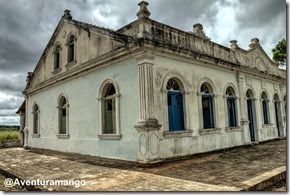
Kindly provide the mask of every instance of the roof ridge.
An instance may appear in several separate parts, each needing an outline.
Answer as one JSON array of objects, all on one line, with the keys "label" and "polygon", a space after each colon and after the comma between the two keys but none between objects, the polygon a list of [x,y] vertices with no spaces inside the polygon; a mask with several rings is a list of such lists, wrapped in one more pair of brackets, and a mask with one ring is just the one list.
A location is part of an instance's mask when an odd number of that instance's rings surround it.
[{"label": "roof ridge", "polygon": [[100,26],[86,22],[85,22],[78,20],[72,19],[71,21],[78,23],[82,25],[86,25],[94,28],[98,28],[111,31],[116,32],[114,29],[109,28],[102,26]]},{"label": "roof ridge", "polygon": [[108,28],[101,26],[96,25],[81,21],[73,19],[71,19],[72,23],[73,21],[75,25],[78,25],[82,27],[83,28],[90,28],[94,29],[95,27],[95,29],[104,30],[108,32],[115,37],[120,41],[126,43],[131,40],[133,40],[133,37],[129,35],[119,32],[116,31],[116,30],[109,28]]}]

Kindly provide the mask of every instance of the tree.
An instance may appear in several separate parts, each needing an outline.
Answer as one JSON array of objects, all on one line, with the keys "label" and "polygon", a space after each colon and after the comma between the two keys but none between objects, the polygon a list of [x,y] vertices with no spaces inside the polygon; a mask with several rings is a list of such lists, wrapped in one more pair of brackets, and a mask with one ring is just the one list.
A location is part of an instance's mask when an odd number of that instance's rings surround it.
[{"label": "tree", "polygon": [[282,40],[278,42],[278,43],[274,49],[272,49],[273,55],[273,60],[279,64],[281,65],[279,66],[286,66],[286,41],[287,40],[283,39]]}]

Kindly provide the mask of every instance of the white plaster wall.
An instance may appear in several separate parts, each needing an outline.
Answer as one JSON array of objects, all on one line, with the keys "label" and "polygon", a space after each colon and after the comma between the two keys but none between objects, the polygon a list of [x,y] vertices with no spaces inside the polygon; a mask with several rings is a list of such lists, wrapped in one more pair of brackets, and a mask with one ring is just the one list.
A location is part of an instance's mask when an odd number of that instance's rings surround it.
[{"label": "white plaster wall", "polygon": [[[139,140],[139,134],[133,126],[137,124],[139,120],[139,82],[136,61],[132,59],[114,65],[108,66],[91,73],[61,84],[29,97],[28,102],[28,123],[29,137],[28,145],[31,147],[42,148],[114,158],[132,160],[138,160]],[[244,90],[244,94],[239,94],[238,88],[237,75],[235,71],[222,69],[180,58],[176,58],[172,56],[166,56],[156,55],[154,62],[154,96],[155,101],[154,110],[154,116],[162,126],[159,132],[159,154],[160,158],[164,158],[187,155],[226,148],[245,144],[243,131],[248,131],[248,129],[241,129],[226,131],[227,123],[227,115],[226,102],[224,96],[225,89],[228,84],[233,85],[236,90],[236,95],[244,101],[246,91],[249,87],[253,89],[255,94],[256,137],[258,141],[263,141],[275,138],[278,136],[275,126],[275,113],[273,99],[275,92],[281,98],[279,87],[275,90],[272,82],[268,81],[264,84],[270,99],[269,106],[270,120],[273,125],[266,128],[262,127],[263,119],[260,98],[262,91],[261,80],[251,76],[251,83],[247,85],[246,78],[243,85]],[[193,131],[191,137],[171,138],[164,138],[163,132],[168,130],[167,107],[167,100],[163,97],[167,94],[162,92],[162,84],[165,77],[170,72],[174,74],[180,74],[184,79],[184,84],[187,91],[184,96],[185,102],[185,107],[186,129]],[[121,96],[120,101],[120,119],[122,137],[121,140],[99,140],[98,136],[100,124],[100,104],[97,100],[99,88],[102,82],[109,77],[114,77],[117,82],[120,89]],[[200,81],[206,78],[211,81],[216,95],[214,99],[215,105],[215,124],[218,129],[217,133],[209,134],[200,134],[202,123],[201,117],[202,111],[200,110],[201,98],[198,94]],[[58,128],[57,108],[56,110],[58,96],[62,93],[66,93],[70,105],[69,110],[69,139],[58,139],[56,136]],[[40,138],[32,138],[31,134],[32,130],[32,119],[31,108],[35,100],[38,104],[40,109]],[[242,114],[240,108],[240,99],[237,100],[237,107],[238,125],[241,126],[240,121]]]},{"label": "white plaster wall", "polygon": [[[258,141],[264,141],[276,138],[278,137],[278,132],[276,124],[275,111],[273,99],[274,98],[274,94],[277,93],[280,98],[280,92],[278,89],[274,89],[274,86],[272,82],[265,82],[265,86],[263,88],[260,80],[252,78],[252,84],[251,86],[254,90],[256,101],[255,100],[256,121],[257,137]],[[263,111],[261,97],[261,95],[263,91],[265,91],[268,97],[269,103],[268,101],[269,111],[270,124],[265,126],[264,124]]]},{"label": "white plaster wall", "polygon": [[[137,133],[133,126],[138,122],[139,114],[138,84],[137,69],[135,60],[127,60],[123,62],[105,67],[88,74],[47,89],[34,95],[29,96],[28,103],[28,131],[29,129],[28,144],[29,147],[42,148],[61,151],[94,155],[99,156],[131,160],[136,160],[138,152]],[[100,129],[100,103],[97,99],[101,83],[109,77],[114,77],[119,86],[121,95],[120,100],[120,126],[122,136],[121,140],[99,140],[98,136]],[[61,93],[67,94],[69,105],[69,139],[57,139],[58,127],[58,112],[56,107],[58,98]],[[40,138],[32,138],[32,106],[34,102],[38,103],[40,110]]]},{"label": "white plaster wall", "polygon": [[[240,122],[241,118],[240,99],[246,102],[244,94],[239,94],[237,75],[235,71],[212,68],[206,64],[202,64],[180,58],[168,58],[161,55],[155,58],[155,94],[156,104],[155,115],[162,126],[160,132],[160,157],[164,158],[187,155],[236,146],[245,144],[243,131],[249,129],[242,129]],[[170,72],[181,75],[185,81],[184,85],[187,85],[189,90],[184,100],[185,114],[185,118],[190,122],[185,122],[186,130],[193,130],[192,137],[168,138],[164,138],[163,132],[168,130],[167,107],[167,98],[164,98],[165,93],[161,91],[165,76]],[[269,110],[272,126],[265,128],[262,127],[263,119],[261,103],[260,99],[262,91],[261,83],[261,79],[257,79],[253,76],[248,84],[245,79],[243,86],[245,94],[248,87],[253,89],[256,95],[255,106],[256,128],[256,141],[263,141],[279,137],[275,128],[275,117],[274,104],[272,100],[275,92],[272,82],[266,81],[265,87],[269,95]],[[206,77],[211,80],[214,85],[215,92],[215,112],[216,116],[215,121],[216,127],[221,129],[217,133],[200,135],[199,131],[202,126],[202,122],[201,118],[202,114],[201,107],[198,106],[201,104],[201,97],[196,93],[200,90],[198,87],[200,81]],[[238,122],[240,129],[226,131],[227,123],[227,115],[226,102],[224,96],[225,88],[230,82],[236,90],[235,92],[238,97],[236,102]],[[248,108],[244,108],[246,113]],[[276,91],[279,95],[280,92]]]}]

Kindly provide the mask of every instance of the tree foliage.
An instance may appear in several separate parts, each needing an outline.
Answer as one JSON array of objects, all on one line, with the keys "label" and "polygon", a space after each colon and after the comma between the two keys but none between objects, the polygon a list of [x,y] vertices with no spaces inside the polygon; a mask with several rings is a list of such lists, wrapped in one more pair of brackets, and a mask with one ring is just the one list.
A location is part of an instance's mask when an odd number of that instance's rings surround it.
[{"label": "tree foliage", "polygon": [[278,43],[274,49],[272,49],[273,56],[273,60],[278,63],[282,66],[285,66],[286,64],[286,41],[287,40],[283,39],[282,40],[278,42]]}]

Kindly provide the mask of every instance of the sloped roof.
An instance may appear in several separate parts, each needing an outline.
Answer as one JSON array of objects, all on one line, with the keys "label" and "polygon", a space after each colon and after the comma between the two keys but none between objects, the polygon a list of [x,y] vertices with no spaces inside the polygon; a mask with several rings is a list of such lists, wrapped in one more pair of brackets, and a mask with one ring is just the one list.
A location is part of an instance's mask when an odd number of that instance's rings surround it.
[{"label": "sloped roof", "polygon": [[16,112],[16,114],[24,113],[26,109],[26,101],[24,100],[21,105]]},{"label": "sloped roof", "polygon": [[67,13],[71,12],[69,10],[65,10],[65,13],[61,18],[49,41],[44,50],[35,68],[32,73],[28,73],[30,74],[30,78],[24,90],[25,91],[29,88],[30,82],[33,78],[34,74],[39,67],[41,63],[41,61],[44,57],[46,54],[48,49],[50,48],[54,41],[63,23],[66,22],[74,25],[88,31],[88,32],[93,31],[100,33],[107,33],[117,41],[122,42],[120,43],[126,44],[134,39],[132,37],[115,31],[112,29],[106,28],[76,20],[72,19],[70,13],[68,18]]},{"label": "sloped roof", "polygon": [[107,32],[116,40],[125,43],[127,43],[133,40],[133,38],[132,37],[125,34],[123,34],[112,29],[107,28],[98,26],[96,25],[91,24],[76,20],[70,20],[74,23],[73,24],[77,26],[85,29],[89,29],[93,31],[100,32],[100,30],[102,30]]}]

